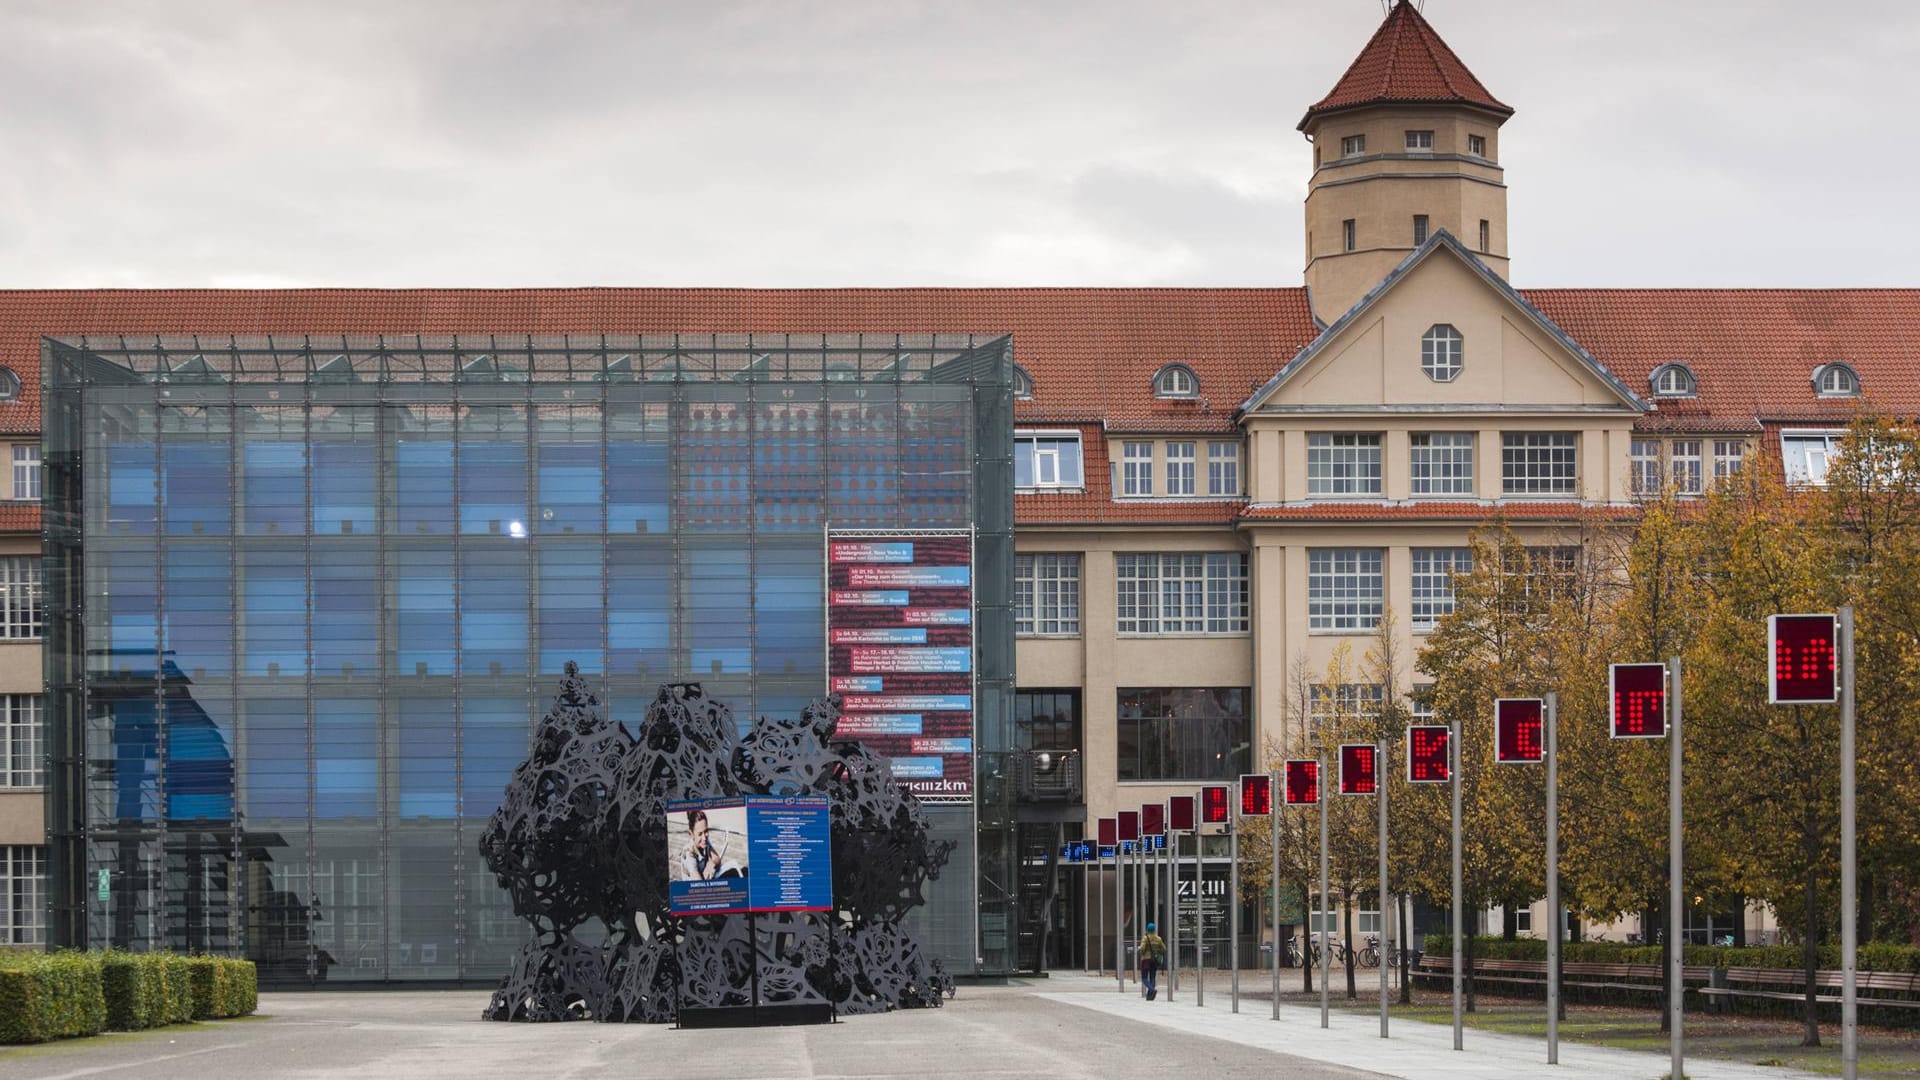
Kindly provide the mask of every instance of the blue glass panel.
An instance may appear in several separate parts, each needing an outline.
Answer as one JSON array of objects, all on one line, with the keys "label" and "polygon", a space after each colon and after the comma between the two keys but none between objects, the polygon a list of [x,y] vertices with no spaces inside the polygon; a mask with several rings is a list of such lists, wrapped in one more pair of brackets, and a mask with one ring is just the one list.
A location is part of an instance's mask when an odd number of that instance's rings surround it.
[{"label": "blue glass panel", "polygon": [[460,530],[465,534],[527,535],[526,447],[524,442],[500,440],[479,440],[463,432],[459,445]]},{"label": "blue glass panel", "polygon": [[601,547],[593,543],[545,543],[540,547],[539,620],[540,673],[548,675],[562,673],[567,660],[577,661],[582,672],[599,673],[602,669],[602,624]]},{"label": "blue glass panel", "polygon": [[690,572],[685,601],[692,677],[748,672],[751,652],[743,616],[752,600],[748,574],[748,552],[744,547],[712,545],[694,548],[690,554]]},{"label": "blue glass panel", "polygon": [[663,675],[671,668],[669,653],[671,618],[671,554],[665,542],[610,542],[607,547],[608,600],[607,607],[609,663],[611,670],[625,674],[644,672]]},{"label": "blue glass panel", "polygon": [[[375,527],[376,484],[375,479],[376,447],[372,442],[330,442],[316,442],[313,448],[313,532],[317,534],[372,533]],[[416,460],[416,467],[432,468]],[[409,522],[403,531],[414,531]]]},{"label": "blue glass panel", "polygon": [[262,441],[242,443],[243,475],[242,482],[243,532],[250,535],[299,534],[305,522],[306,446],[299,442]]},{"label": "blue glass panel", "polygon": [[398,812],[401,818],[451,818],[455,815],[454,746],[453,702],[443,698],[409,698],[398,698],[398,755],[397,766]]},{"label": "blue glass panel", "polygon": [[748,408],[731,403],[703,403],[690,407],[684,431],[682,497],[685,528],[706,531],[742,531],[749,525],[750,469]]},{"label": "blue glass panel", "polygon": [[314,813],[317,819],[372,817],[377,810],[377,703],[372,699],[323,696],[315,698]]},{"label": "blue glass panel", "polygon": [[165,646],[168,662],[190,678],[231,675],[233,664],[233,598],[229,548],[224,544],[169,543],[164,550],[166,591]]},{"label": "blue glass panel", "polygon": [[107,513],[109,534],[152,535],[156,529],[156,448],[152,442],[134,443],[114,443],[108,447],[108,502]]},{"label": "blue glass panel", "polygon": [[816,404],[804,406],[772,405],[761,407],[755,431],[753,476],[757,528],[768,531],[817,532],[821,526],[825,499],[823,479],[825,451],[819,419],[822,406]]},{"label": "blue glass panel", "polygon": [[756,649],[754,666],[757,673],[795,673],[824,671],[823,557],[819,544],[790,547],[763,544],[756,554],[754,596]]},{"label": "blue glass panel", "polygon": [[898,507],[895,410],[857,403],[837,402],[830,406],[827,463],[828,520],[837,527],[882,526],[895,524]]},{"label": "blue glass panel", "polygon": [[170,535],[227,535],[230,530],[230,507],[232,492],[230,449],[226,442],[170,442],[163,445],[163,487],[165,530]]},{"label": "blue glass panel", "polygon": [[665,533],[669,526],[668,502],[669,488],[669,452],[664,442],[610,439],[607,448],[607,530],[611,533]]},{"label": "blue glass panel", "polygon": [[104,705],[109,718],[112,750],[110,767],[113,784],[112,818],[119,823],[158,820],[160,796],[158,753],[159,732],[155,700],[149,693],[136,697],[119,698],[95,703],[96,707]]},{"label": "blue glass panel", "polygon": [[430,549],[409,549],[393,553],[396,600],[396,639],[394,647],[399,675],[453,673],[455,633],[453,564],[447,552]]},{"label": "blue glass panel", "polygon": [[528,755],[531,719],[526,701],[516,698],[468,697],[462,716],[463,754],[463,792],[462,815],[469,819],[485,819],[500,804],[514,768]]},{"label": "blue glass panel", "polygon": [[[970,407],[957,402],[908,403],[901,404],[905,438],[901,440],[899,469],[901,522],[910,527],[963,527],[969,522],[968,501],[971,469],[955,464],[970,462]],[[1071,484],[1077,481],[1063,474],[1062,481]]]},{"label": "blue glass panel", "polygon": [[241,555],[244,601],[241,624],[245,675],[304,675],[306,671],[306,637],[307,585],[303,552],[300,547],[276,545],[264,548],[250,548]]},{"label": "blue glass panel", "polygon": [[312,645],[314,670],[317,675],[371,675],[377,670],[378,589],[374,543],[367,541],[335,540],[315,543],[311,551],[313,586],[312,611]]},{"label": "blue glass panel", "polygon": [[395,447],[395,505],[389,531],[401,534],[450,534],[453,530],[453,442],[447,439],[408,438],[398,440]]},{"label": "blue glass panel", "polygon": [[[235,767],[232,753],[230,725],[217,723],[213,715],[192,697],[186,686],[169,685],[167,700],[167,751],[166,774],[167,814],[169,821],[231,821],[233,816]],[[211,702],[225,715],[226,703]]]},{"label": "blue glass panel", "polygon": [[93,557],[104,562],[106,613],[109,624],[107,639],[111,653],[104,670],[116,671],[125,666],[152,672],[159,647],[156,568],[150,551],[108,550]]},{"label": "blue glass panel", "polygon": [[539,448],[538,484],[539,488],[537,530],[543,533],[596,533],[601,531],[601,491],[600,446],[597,441],[591,443],[571,442],[543,442]]},{"label": "blue glass panel", "polygon": [[246,732],[245,747],[245,814],[250,818],[287,818],[304,820],[307,812],[308,764],[307,760],[306,709],[304,699],[292,697],[245,700],[242,704]]},{"label": "blue glass panel", "polygon": [[470,674],[520,674],[526,672],[528,641],[528,550],[524,541],[503,540],[492,543],[469,540],[461,554],[460,582],[462,672]]}]

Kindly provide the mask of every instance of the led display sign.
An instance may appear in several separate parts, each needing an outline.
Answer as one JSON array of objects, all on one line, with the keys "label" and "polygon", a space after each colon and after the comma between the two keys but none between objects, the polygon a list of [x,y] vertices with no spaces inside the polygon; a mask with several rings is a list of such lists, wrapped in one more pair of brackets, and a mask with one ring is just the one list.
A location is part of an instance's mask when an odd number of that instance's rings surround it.
[{"label": "led display sign", "polygon": [[1228,822],[1230,806],[1227,786],[1207,786],[1201,789],[1201,815],[1203,824],[1224,824]]},{"label": "led display sign", "polygon": [[1544,761],[1544,702],[1540,699],[1499,699],[1495,701],[1496,741],[1496,762],[1501,763],[1538,763]]},{"label": "led display sign", "polygon": [[1114,817],[1099,818],[1097,836],[1099,845],[1104,848],[1115,847],[1119,842],[1117,821]]},{"label": "led display sign", "polygon": [[1449,744],[1449,727],[1436,725],[1416,725],[1407,727],[1407,776],[1410,783],[1444,783],[1450,781]]},{"label": "led display sign", "polygon": [[1195,827],[1195,801],[1192,795],[1176,795],[1169,798],[1168,807],[1169,828],[1176,831],[1192,831]]},{"label": "led display sign", "polygon": [[1339,747],[1339,790],[1342,795],[1372,795],[1377,793],[1378,787],[1377,760],[1377,748],[1369,744],[1346,744]]},{"label": "led display sign", "polygon": [[1139,827],[1139,812],[1131,810],[1118,811],[1117,818],[1119,840],[1124,844],[1138,839],[1140,834]]},{"label": "led display sign", "polygon": [[1610,665],[1611,734],[1613,738],[1662,738],[1666,735],[1667,719],[1666,667],[1658,662]]},{"label": "led display sign", "polygon": [[1242,774],[1239,781],[1240,801],[1240,814],[1244,817],[1269,816],[1272,811],[1272,788],[1271,777],[1267,774]]},{"label": "led display sign", "polygon": [[1157,836],[1162,834],[1166,831],[1165,806],[1161,804],[1148,804],[1142,806],[1140,813],[1141,830],[1144,835]]},{"label": "led display sign", "polygon": [[1319,802],[1319,762],[1311,759],[1295,759],[1284,762],[1285,800],[1286,805],[1311,805]]},{"label": "led display sign", "polygon": [[1838,631],[1836,617],[1830,614],[1770,615],[1768,622],[1769,651],[1771,658],[1769,669],[1769,702],[1775,704],[1834,703],[1838,698],[1837,658]]}]

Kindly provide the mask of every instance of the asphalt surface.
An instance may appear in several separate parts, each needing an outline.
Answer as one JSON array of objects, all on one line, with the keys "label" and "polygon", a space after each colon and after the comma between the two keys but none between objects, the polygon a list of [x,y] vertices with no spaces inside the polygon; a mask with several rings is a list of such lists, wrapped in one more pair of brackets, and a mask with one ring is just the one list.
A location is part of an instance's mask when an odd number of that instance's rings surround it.
[{"label": "asphalt surface", "polygon": [[532,1080],[641,1076],[673,1080],[785,1080],[789,1078],[842,1078],[1120,1080],[1136,1077],[1203,1076],[1210,1080],[1314,1080],[1376,1076],[1156,1024],[1141,1023],[1039,996],[1062,985],[1038,979],[1007,986],[965,986],[944,1009],[847,1018],[836,1024],[806,1027],[678,1031],[666,1026],[577,1023],[540,1025],[486,1023],[477,1019],[488,995],[477,992],[330,992],[263,994],[259,1016],[27,1047],[0,1047],[0,1080],[121,1080],[252,1080],[317,1077],[429,1080],[498,1077]]}]

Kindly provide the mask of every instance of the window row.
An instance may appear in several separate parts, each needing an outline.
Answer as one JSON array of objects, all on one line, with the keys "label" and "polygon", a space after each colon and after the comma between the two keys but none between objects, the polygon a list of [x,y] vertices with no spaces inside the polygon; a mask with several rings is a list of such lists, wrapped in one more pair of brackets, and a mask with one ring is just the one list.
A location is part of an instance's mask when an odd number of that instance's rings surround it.
[{"label": "window row", "polygon": [[1116,556],[1116,632],[1121,635],[1185,634],[1246,634],[1249,628],[1249,602],[1247,556],[1239,553],[1196,553],[1188,554],[1127,554]]},{"label": "window row", "polygon": [[[1385,608],[1385,550],[1380,548],[1315,548],[1308,551],[1308,630],[1341,634],[1369,632],[1377,628]],[[1414,633],[1429,632],[1456,607],[1456,579],[1473,571],[1472,550],[1465,547],[1409,548],[1410,603],[1409,622]],[[1548,588],[1571,577],[1578,566],[1578,549],[1567,547],[1525,548],[1521,563],[1505,568],[1532,589],[1536,583]]]},{"label": "window row", "polygon": [[1704,491],[1709,480],[1718,481],[1734,475],[1741,468],[1746,452],[1746,441],[1742,439],[1684,439],[1634,438],[1630,446],[1630,477],[1632,492],[1637,496],[1658,495],[1669,483],[1676,494],[1697,495]]},{"label": "window row", "polygon": [[[1409,154],[1432,154],[1435,150],[1435,131],[1431,129],[1407,129],[1403,134],[1404,151]],[[1341,137],[1341,157],[1346,158],[1364,156],[1367,152],[1367,135],[1355,134]],[[1467,151],[1470,156],[1482,159],[1487,159],[1487,147],[1485,135],[1469,134],[1467,138]]]},{"label": "window row", "polygon": [[12,500],[37,501],[41,498],[41,447],[37,444],[14,444],[11,449],[12,473]]},{"label": "window row", "polygon": [[42,696],[9,694],[0,696],[0,788],[36,788],[44,785],[44,770],[42,734]]},{"label": "window row", "polygon": [[0,556],[0,639],[36,639],[42,636],[43,618],[42,560],[40,556]]},{"label": "window row", "polygon": [[1240,494],[1240,444],[1236,441],[1208,440],[1172,440],[1164,442],[1127,440],[1122,442],[1114,489],[1116,496],[1136,498],[1160,494],[1170,497],[1232,497]]},{"label": "window row", "polygon": [[[1506,432],[1502,433],[1501,490],[1506,495],[1576,495],[1578,488],[1578,448],[1576,432]],[[1377,433],[1309,433],[1307,437],[1307,479],[1309,496],[1379,496],[1383,495],[1382,436]],[[1408,478],[1413,496],[1459,495],[1468,497],[1475,493],[1476,434],[1472,432],[1416,432],[1409,435]]]},{"label": "window row", "polygon": [[40,846],[9,845],[0,847],[0,945],[37,945],[46,943],[47,866],[45,848]]}]

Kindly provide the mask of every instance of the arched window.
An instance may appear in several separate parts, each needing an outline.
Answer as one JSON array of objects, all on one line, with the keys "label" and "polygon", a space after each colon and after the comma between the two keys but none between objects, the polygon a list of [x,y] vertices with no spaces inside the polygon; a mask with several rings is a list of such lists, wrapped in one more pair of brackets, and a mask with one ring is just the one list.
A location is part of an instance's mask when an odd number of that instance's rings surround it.
[{"label": "arched window", "polygon": [[1459,375],[1463,367],[1463,339],[1459,331],[1449,324],[1436,324],[1429,329],[1422,338],[1422,350],[1421,363],[1423,371],[1436,382],[1451,382]]},{"label": "arched window", "polygon": [[1155,375],[1154,390],[1156,396],[1162,398],[1191,398],[1197,396],[1198,390],[1197,378],[1191,368],[1181,364],[1168,364]]},{"label": "arched window", "polygon": [[1682,397],[1693,396],[1696,392],[1696,384],[1693,374],[1684,364],[1670,363],[1661,366],[1655,370],[1651,378],[1654,394],[1660,397]]},{"label": "arched window", "polygon": [[1023,367],[1015,366],[1013,370],[1013,389],[1015,397],[1022,400],[1031,399],[1033,392],[1033,383],[1031,377]]},{"label": "arched window", "polygon": [[1837,397],[1848,397],[1857,396],[1860,392],[1860,382],[1856,372],[1848,364],[1835,362],[1822,365],[1814,371],[1814,383],[1818,396]]},{"label": "arched window", "polygon": [[17,399],[21,392],[21,384],[19,378],[10,368],[0,366],[0,401],[12,401]]}]

